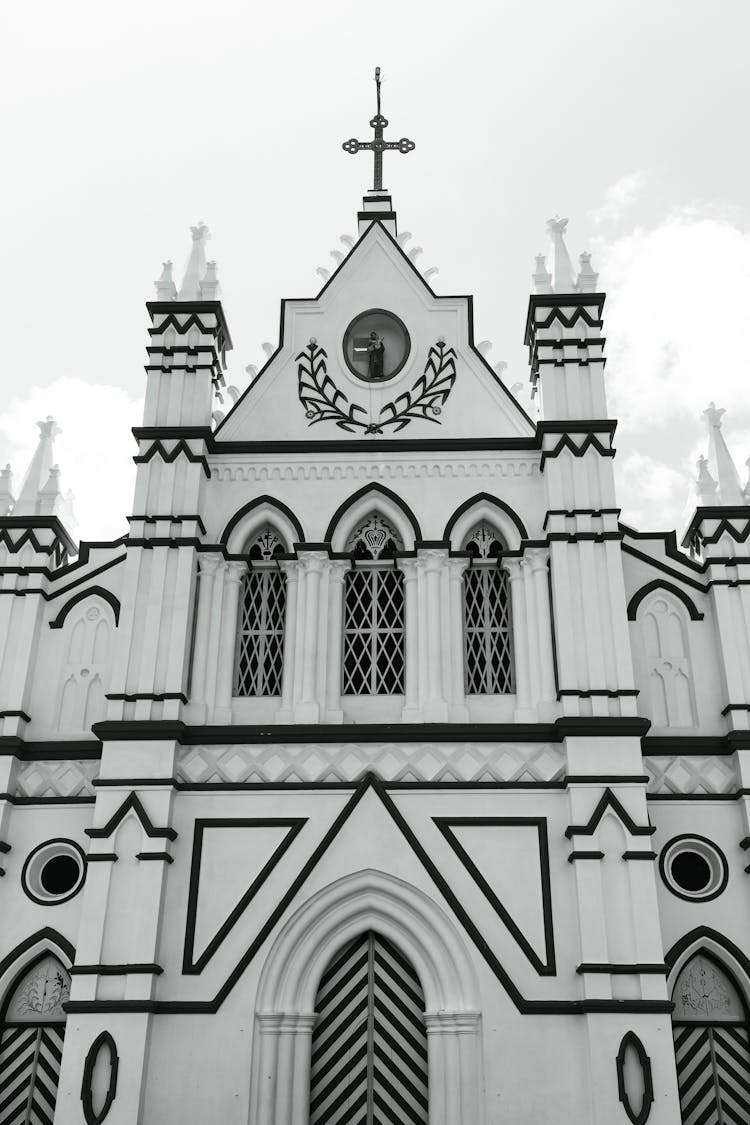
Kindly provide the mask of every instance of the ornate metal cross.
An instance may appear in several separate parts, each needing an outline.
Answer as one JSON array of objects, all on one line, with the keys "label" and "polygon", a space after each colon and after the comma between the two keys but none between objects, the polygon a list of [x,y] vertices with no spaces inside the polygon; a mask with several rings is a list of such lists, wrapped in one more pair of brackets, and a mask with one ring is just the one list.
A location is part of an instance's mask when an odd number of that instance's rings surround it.
[{"label": "ornate metal cross", "polygon": [[383,160],[383,151],[388,150],[397,150],[402,153],[411,152],[415,147],[415,143],[407,138],[402,138],[398,141],[384,141],[383,136],[383,129],[388,126],[388,121],[381,113],[381,88],[380,67],[375,68],[375,78],[377,94],[377,113],[370,121],[370,125],[374,130],[375,134],[374,139],[368,142],[362,142],[352,138],[343,143],[342,147],[347,153],[354,154],[363,150],[371,150],[374,155],[374,177],[373,190],[382,190],[383,186],[382,166]]}]

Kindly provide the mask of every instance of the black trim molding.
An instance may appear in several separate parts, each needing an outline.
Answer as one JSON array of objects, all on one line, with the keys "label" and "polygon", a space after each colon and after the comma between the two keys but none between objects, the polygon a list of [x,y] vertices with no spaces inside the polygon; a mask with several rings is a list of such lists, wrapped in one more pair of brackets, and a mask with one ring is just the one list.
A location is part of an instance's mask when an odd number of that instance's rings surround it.
[{"label": "black trim molding", "polygon": [[121,607],[119,599],[110,591],[99,585],[95,585],[86,588],[73,595],[61,608],[54,620],[49,622],[49,628],[54,629],[61,629],[67,616],[75,606],[90,596],[97,596],[109,604],[113,612],[116,627],[118,626]]},{"label": "black trim molding", "polygon": [[[82,1107],[86,1125],[100,1125],[105,1119],[116,1097],[117,1081],[119,1062],[115,1040],[109,1031],[105,1030],[100,1033],[91,1045],[87,1053],[84,1064],[81,1092]],[[105,1049],[108,1051],[110,1062],[110,1076],[105,1098],[99,1111],[95,1112],[93,1102],[93,1077],[100,1051]]]},{"label": "black trim molding", "polygon": [[105,839],[111,836],[114,831],[129,811],[133,811],[139,819],[146,834],[151,838],[165,838],[173,842],[177,837],[177,832],[171,827],[158,828],[153,825],[136,793],[132,792],[113,814],[108,822],[102,828],[88,828],[83,830],[91,838],[100,838]]},{"label": "black trim molding", "polygon": [[659,578],[647,583],[634,593],[627,606],[627,616],[629,621],[635,621],[637,616],[637,610],[644,599],[652,592],[659,589],[671,594],[683,603],[693,621],[699,621],[704,619],[704,614],[699,611],[694,602],[686,592],[667,580]]},{"label": "black trim molding", "polygon": [[[629,1120],[634,1125],[643,1125],[647,1122],[654,1099],[651,1063],[648,1055],[639,1037],[632,1031],[628,1031],[623,1037],[616,1058],[616,1064],[618,1088],[618,1097]],[[643,1084],[643,1091],[640,1109],[636,1111],[631,1101],[626,1086],[625,1063],[626,1053],[630,1046],[635,1050],[641,1068]]]}]

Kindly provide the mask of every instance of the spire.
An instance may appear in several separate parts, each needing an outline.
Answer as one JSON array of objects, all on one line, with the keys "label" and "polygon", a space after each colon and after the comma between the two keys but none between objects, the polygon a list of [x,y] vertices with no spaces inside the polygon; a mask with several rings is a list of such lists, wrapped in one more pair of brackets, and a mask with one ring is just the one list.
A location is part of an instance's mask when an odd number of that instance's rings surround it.
[{"label": "spire", "polygon": [[552,243],[548,268],[543,254],[538,254],[535,259],[535,269],[532,278],[535,294],[550,294],[593,293],[597,291],[599,274],[591,267],[591,253],[585,252],[579,256],[579,271],[576,279],[572,263],[565,241],[565,233],[569,219],[556,217],[547,220],[547,229]]},{"label": "spire", "polygon": [[713,476],[718,483],[718,494],[714,502],[724,506],[740,506],[746,503],[739,475],[725,441],[721,428],[721,419],[726,411],[716,407],[712,401],[703,413],[708,426],[709,444],[708,462],[713,472]]},{"label": "spire", "polygon": [[197,301],[202,299],[200,287],[206,273],[206,265],[205,242],[210,236],[208,228],[201,220],[197,226],[191,227],[192,239],[192,249],[181,287],[176,298],[181,301]]},{"label": "spire", "polygon": [[557,216],[547,221],[547,229],[550,235],[552,243],[551,262],[552,283],[555,293],[562,293],[575,292],[576,286],[572,264],[564,239],[564,235],[568,222],[568,218],[562,219]]},{"label": "spire", "polygon": [[40,492],[48,482],[53,465],[53,443],[55,438],[61,431],[51,416],[47,416],[45,421],[37,423],[40,430],[39,443],[23,480],[13,514],[15,516],[33,516],[39,514],[38,498]]}]

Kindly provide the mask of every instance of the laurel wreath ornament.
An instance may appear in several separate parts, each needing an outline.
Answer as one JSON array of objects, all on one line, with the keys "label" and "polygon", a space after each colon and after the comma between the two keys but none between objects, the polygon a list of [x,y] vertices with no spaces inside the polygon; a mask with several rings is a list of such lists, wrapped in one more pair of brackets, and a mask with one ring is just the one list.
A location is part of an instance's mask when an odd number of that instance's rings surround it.
[{"label": "laurel wreath ornament", "polygon": [[350,432],[360,429],[366,434],[383,434],[387,428],[396,433],[415,420],[424,420],[440,424],[442,410],[456,380],[456,353],[452,347],[447,347],[442,336],[430,348],[424,370],[410,389],[382,406],[377,421],[367,421],[367,411],[358,404],[350,402],[348,396],[338,388],[327,372],[327,354],[313,336],[306,348],[295,357],[298,364],[298,396],[310,426],[325,421],[332,421],[340,428]]}]

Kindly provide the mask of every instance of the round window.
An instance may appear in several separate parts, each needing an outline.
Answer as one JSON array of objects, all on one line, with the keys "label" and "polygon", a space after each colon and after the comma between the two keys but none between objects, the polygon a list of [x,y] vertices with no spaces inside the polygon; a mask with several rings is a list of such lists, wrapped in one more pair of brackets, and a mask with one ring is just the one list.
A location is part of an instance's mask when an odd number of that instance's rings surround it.
[{"label": "round window", "polygon": [[726,887],[728,880],[728,866],[723,853],[708,839],[693,835],[681,835],[668,842],[661,852],[659,863],[661,877],[671,892],[688,901],[707,901],[717,897]]},{"label": "round window", "polygon": [[372,309],[362,313],[351,322],[345,333],[343,344],[344,357],[350,371],[360,379],[370,383],[384,382],[394,378],[402,369],[410,353],[410,337],[405,325],[397,316],[383,309]]},{"label": "round window", "polygon": [[81,848],[73,841],[65,839],[55,839],[42,844],[28,855],[22,873],[22,886],[28,897],[38,904],[47,905],[55,905],[69,900],[80,890],[85,878],[85,856]]}]

